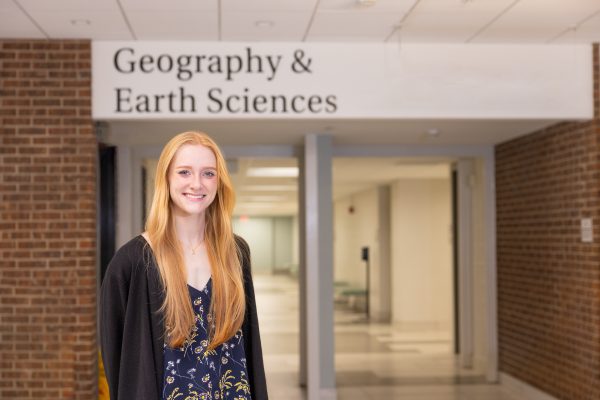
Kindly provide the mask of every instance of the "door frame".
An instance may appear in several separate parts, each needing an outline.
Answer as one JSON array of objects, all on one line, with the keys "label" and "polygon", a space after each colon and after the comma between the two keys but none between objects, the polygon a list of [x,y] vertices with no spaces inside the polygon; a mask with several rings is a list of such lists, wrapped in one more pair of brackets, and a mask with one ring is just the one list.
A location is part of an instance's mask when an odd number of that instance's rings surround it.
[{"label": "door frame", "polygon": [[474,323],[473,314],[474,310],[473,285],[473,261],[472,256],[473,247],[472,216],[470,210],[472,209],[471,188],[473,180],[473,161],[477,159],[482,161],[483,177],[483,215],[485,252],[486,296],[486,322],[485,333],[487,346],[486,351],[485,377],[487,382],[495,383],[499,380],[498,361],[497,303],[496,224],[495,163],[495,154],[493,145],[377,145],[338,145],[333,147],[333,157],[406,157],[410,158],[427,157],[436,157],[453,158],[458,160],[459,188],[459,216],[457,221],[459,233],[458,248],[463,254],[459,259],[459,279],[460,313],[461,351],[460,358],[461,366],[468,368],[473,365],[474,339]]}]

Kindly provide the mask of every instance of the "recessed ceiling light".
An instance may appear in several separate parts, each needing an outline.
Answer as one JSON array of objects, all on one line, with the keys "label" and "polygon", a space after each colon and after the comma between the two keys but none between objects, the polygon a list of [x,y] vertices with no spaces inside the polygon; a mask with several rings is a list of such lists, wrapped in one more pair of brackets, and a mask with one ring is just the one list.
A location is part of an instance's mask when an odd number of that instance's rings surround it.
[{"label": "recessed ceiling light", "polygon": [[87,19],[73,19],[70,21],[72,25],[77,26],[87,26],[91,24],[91,21]]},{"label": "recessed ceiling light", "polygon": [[436,137],[440,135],[440,133],[439,129],[435,128],[431,128],[427,130],[427,134],[431,137]]},{"label": "recessed ceiling light", "polygon": [[357,0],[358,5],[361,7],[368,7],[372,6],[376,4],[376,0]]},{"label": "recessed ceiling light", "polygon": [[258,191],[260,192],[269,191],[273,192],[278,191],[297,191],[297,185],[246,185],[241,187],[241,191]]},{"label": "recessed ceiling light", "polygon": [[269,203],[251,203],[247,202],[245,203],[241,203],[237,206],[241,209],[246,208],[256,208],[271,209],[273,208],[273,204]]},{"label": "recessed ceiling light", "polygon": [[272,28],[274,26],[274,22],[269,20],[259,20],[255,22],[255,25],[257,28],[264,29]]},{"label": "recessed ceiling light", "polygon": [[241,195],[239,200],[241,204],[248,202],[280,202],[286,199],[284,196],[271,195],[273,196],[265,195]]}]

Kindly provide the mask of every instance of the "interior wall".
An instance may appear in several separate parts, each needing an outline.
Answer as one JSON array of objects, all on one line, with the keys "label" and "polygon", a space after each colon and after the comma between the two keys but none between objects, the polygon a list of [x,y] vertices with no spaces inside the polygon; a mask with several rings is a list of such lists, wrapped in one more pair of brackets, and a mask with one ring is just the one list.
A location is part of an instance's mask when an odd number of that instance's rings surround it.
[{"label": "interior wall", "polygon": [[377,268],[372,261],[378,259],[377,248],[378,214],[378,190],[374,188],[356,194],[339,199],[334,202],[334,281],[347,283],[350,287],[362,289],[366,289],[366,264],[361,258],[361,249],[364,245],[370,248],[371,268]]},{"label": "interior wall", "polygon": [[292,217],[292,257],[291,255],[293,265],[295,265],[296,271],[299,267],[299,242],[300,244],[299,237],[300,233],[299,232],[299,219],[297,214]]},{"label": "interior wall", "polygon": [[233,228],[234,232],[244,238],[247,242],[251,251],[253,273],[271,274],[277,269],[286,267],[293,261],[293,225],[291,216],[266,216],[262,217],[258,216],[253,216],[242,219],[238,217],[233,218]]},{"label": "interior wall", "polygon": [[447,178],[425,179],[402,179],[392,183],[391,204],[392,225],[391,229],[392,269],[392,321],[408,325],[451,329],[453,325],[452,244],[451,189],[450,170]]},{"label": "interior wall", "polygon": [[293,262],[293,254],[292,250],[293,238],[293,222],[291,217],[284,216],[286,217],[272,217],[273,231],[273,238],[274,242],[273,247],[273,271],[282,270],[288,270]]},{"label": "interior wall", "polygon": [[252,263],[252,269],[253,273],[271,273],[273,269],[273,223],[271,218],[267,217],[250,217],[246,219],[233,218],[233,228],[234,232],[244,238],[250,247]]}]

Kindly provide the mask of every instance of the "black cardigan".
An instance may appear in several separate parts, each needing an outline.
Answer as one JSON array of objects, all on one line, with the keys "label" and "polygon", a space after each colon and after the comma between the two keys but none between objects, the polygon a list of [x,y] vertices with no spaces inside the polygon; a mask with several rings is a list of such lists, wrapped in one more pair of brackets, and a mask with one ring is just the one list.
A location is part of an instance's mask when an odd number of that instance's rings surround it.
[{"label": "black cardigan", "polygon": [[[164,324],[160,310],[164,298],[160,277],[149,246],[143,236],[139,235],[121,247],[110,262],[101,288],[100,337],[102,356],[109,387],[111,400],[158,400],[162,399]],[[246,313],[242,327],[249,380],[253,400],[268,400],[256,307],[251,273],[249,249],[245,241],[236,235],[236,242],[241,258],[244,276],[244,286],[246,297]]]}]

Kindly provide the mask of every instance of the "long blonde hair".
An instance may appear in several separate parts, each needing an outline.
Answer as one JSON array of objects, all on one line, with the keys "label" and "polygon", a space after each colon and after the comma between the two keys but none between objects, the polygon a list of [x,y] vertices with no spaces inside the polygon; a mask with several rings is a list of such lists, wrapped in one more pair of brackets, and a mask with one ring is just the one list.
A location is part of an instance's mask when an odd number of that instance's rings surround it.
[{"label": "long blonde hair", "polygon": [[206,210],[204,239],[211,267],[212,291],[209,326],[209,349],[212,350],[232,337],[242,325],[245,312],[245,298],[243,282],[243,274],[231,224],[231,219],[235,202],[235,196],[224,158],[215,142],[206,133],[196,132],[184,132],[173,137],[165,146],[160,156],[156,172],[154,197],[145,227],[163,285],[165,296],[161,310],[164,316],[167,338],[171,347],[180,347],[189,336],[195,323],[195,317],[188,293],[186,272],[180,243],[177,237],[172,216],[172,203],[169,193],[168,175],[172,161],[179,148],[186,144],[202,145],[210,149],[215,155],[218,184],[216,197]]}]

